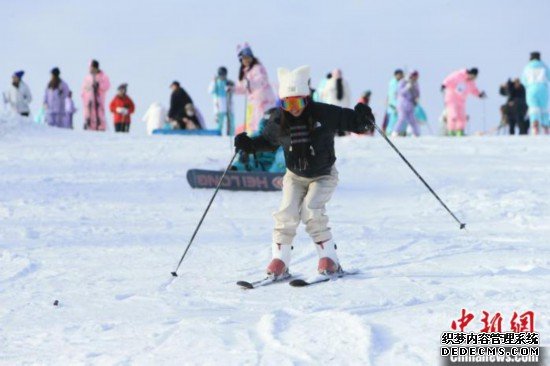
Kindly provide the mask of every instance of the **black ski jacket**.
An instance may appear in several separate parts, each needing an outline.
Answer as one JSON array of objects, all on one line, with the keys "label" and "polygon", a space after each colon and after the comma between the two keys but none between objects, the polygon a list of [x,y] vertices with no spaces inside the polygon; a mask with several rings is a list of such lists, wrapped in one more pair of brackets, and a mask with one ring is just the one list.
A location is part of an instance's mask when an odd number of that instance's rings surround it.
[{"label": "black ski jacket", "polygon": [[186,116],[185,111],[185,105],[194,103],[190,97],[184,89],[180,87],[176,90],[172,92],[171,96],[170,107],[168,114],[169,118],[180,121],[184,117]]},{"label": "black ski jacket", "polygon": [[329,175],[336,160],[334,145],[334,140],[335,132],[341,130],[360,133],[365,131],[366,124],[354,110],[327,104],[310,101],[309,109],[314,121],[313,130],[310,135],[311,141],[311,145],[314,149],[315,155],[309,157],[309,167],[305,170],[297,170],[290,167],[296,166],[293,161],[289,150],[290,146],[290,131],[281,127],[281,114],[286,112],[278,108],[276,112],[271,114],[260,136],[252,138],[254,147],[258,151],[275,151],[279,146],[283,147],[287,169],[298,175],[303,177],[312,178],[324,175]]}]

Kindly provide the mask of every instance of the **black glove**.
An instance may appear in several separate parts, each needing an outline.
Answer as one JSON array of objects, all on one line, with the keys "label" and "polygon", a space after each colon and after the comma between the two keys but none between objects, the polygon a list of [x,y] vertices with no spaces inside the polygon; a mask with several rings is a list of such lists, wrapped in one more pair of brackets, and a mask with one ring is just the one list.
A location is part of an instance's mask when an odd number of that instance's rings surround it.
[{"label": "black glove", "polygon": [[235,149],[236,147],[236,152],[238,151],[242,151],[249,154],[255,152],[253,141],[247,134],[246,132],[243,132],[235,136],[234,143]]},{"label": "black glove", "polygon": [[357,103],[354,109],[357,115],[358,121],[358,125],[359,129],[363,130],[365,129],[369,131],[374,130],[375,122],[375,118],[370,107],[362,103]]},{"label": "black glove", "polygon": [[440,87],[441,92],[444,92],[446,88],[446,86],[445,85],[441,85],[441,89]]},{"label": "black glove", "polygon": [[487,96],[485,92],[483,91],[479,94],[479,98],[483,99],[486,98],[487,98]]}]

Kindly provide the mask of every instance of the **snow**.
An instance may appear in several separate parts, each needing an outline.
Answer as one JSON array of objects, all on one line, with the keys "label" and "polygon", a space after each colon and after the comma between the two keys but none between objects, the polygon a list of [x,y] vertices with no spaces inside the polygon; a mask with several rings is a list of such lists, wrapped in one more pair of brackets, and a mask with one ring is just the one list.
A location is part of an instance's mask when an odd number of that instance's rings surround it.
[{"label": "snow", "polygon": [[[0,329],[0,364],[181,365],[311,365],[334,364],[361,365],[425,365],[439,362],[439,338],[464,307],[477,316],[471,330],[480,330],[481,311],[503,313],[505,329],[513,312],[535,311],[536,330],[543,335],[550,331],[549,304],[550,257],[547,242],[550,233],[549,146],[547,137],[490,137],[398,139],[394,142],[455,213],[468,224],[466,232],[457,225],[381,138],[344,138],[336,140],[340,183],[328,209],[343,266],[360,270],[360,274],[310,288],[292,288],[285,283],[243,292],[234,282],[261,278],[270,255],[271,215],[280,202],[280,193],[220,191],[175,280],[171,275],[213,191],[189,189],[184,175],[189,168],[224,168],[231,156],[229,140],[219,137],[131,136],[52,129],[0,116]],[[306,277],[315,274],[317,258],[311,242],[301,227],[295,243],[292,272]]]}]

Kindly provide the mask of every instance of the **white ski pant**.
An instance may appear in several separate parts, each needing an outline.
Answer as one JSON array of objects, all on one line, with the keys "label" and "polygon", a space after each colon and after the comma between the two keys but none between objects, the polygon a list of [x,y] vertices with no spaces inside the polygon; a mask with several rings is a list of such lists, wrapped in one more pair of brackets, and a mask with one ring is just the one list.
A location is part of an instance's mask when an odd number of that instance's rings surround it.
[{"label": "white ski pant", "polygon": [[274,214],[275,224],[273,235],[273,242],[285,245],[291,245],[296,233],[297,228],[301,220],[305,224],[307,232],[315,243],[332,239],[332,235],[328,223],[329,218],[325,213],[326,211],[325,206],[330,199],[338,183],[338,172],[333,165],[330,175],[326,175],[313,178],[307,178],[301,177],[287,170],[283,180],[283,198],[279,210]]}]

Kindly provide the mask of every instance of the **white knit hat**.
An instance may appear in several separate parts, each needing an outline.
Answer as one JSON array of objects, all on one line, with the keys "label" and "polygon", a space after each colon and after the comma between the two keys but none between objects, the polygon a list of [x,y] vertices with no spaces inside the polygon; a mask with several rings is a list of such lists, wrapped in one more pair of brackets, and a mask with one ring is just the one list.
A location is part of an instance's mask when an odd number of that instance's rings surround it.
[{"label": "white knit hat", "polygon": [[308,83],[310,78],[310,67],[306,65],[297,68],[291,71],[285,68],[279,68],[277,69],[279,84],[279,98],[283,98],[297,96],[310,96],[310,91]]}]

